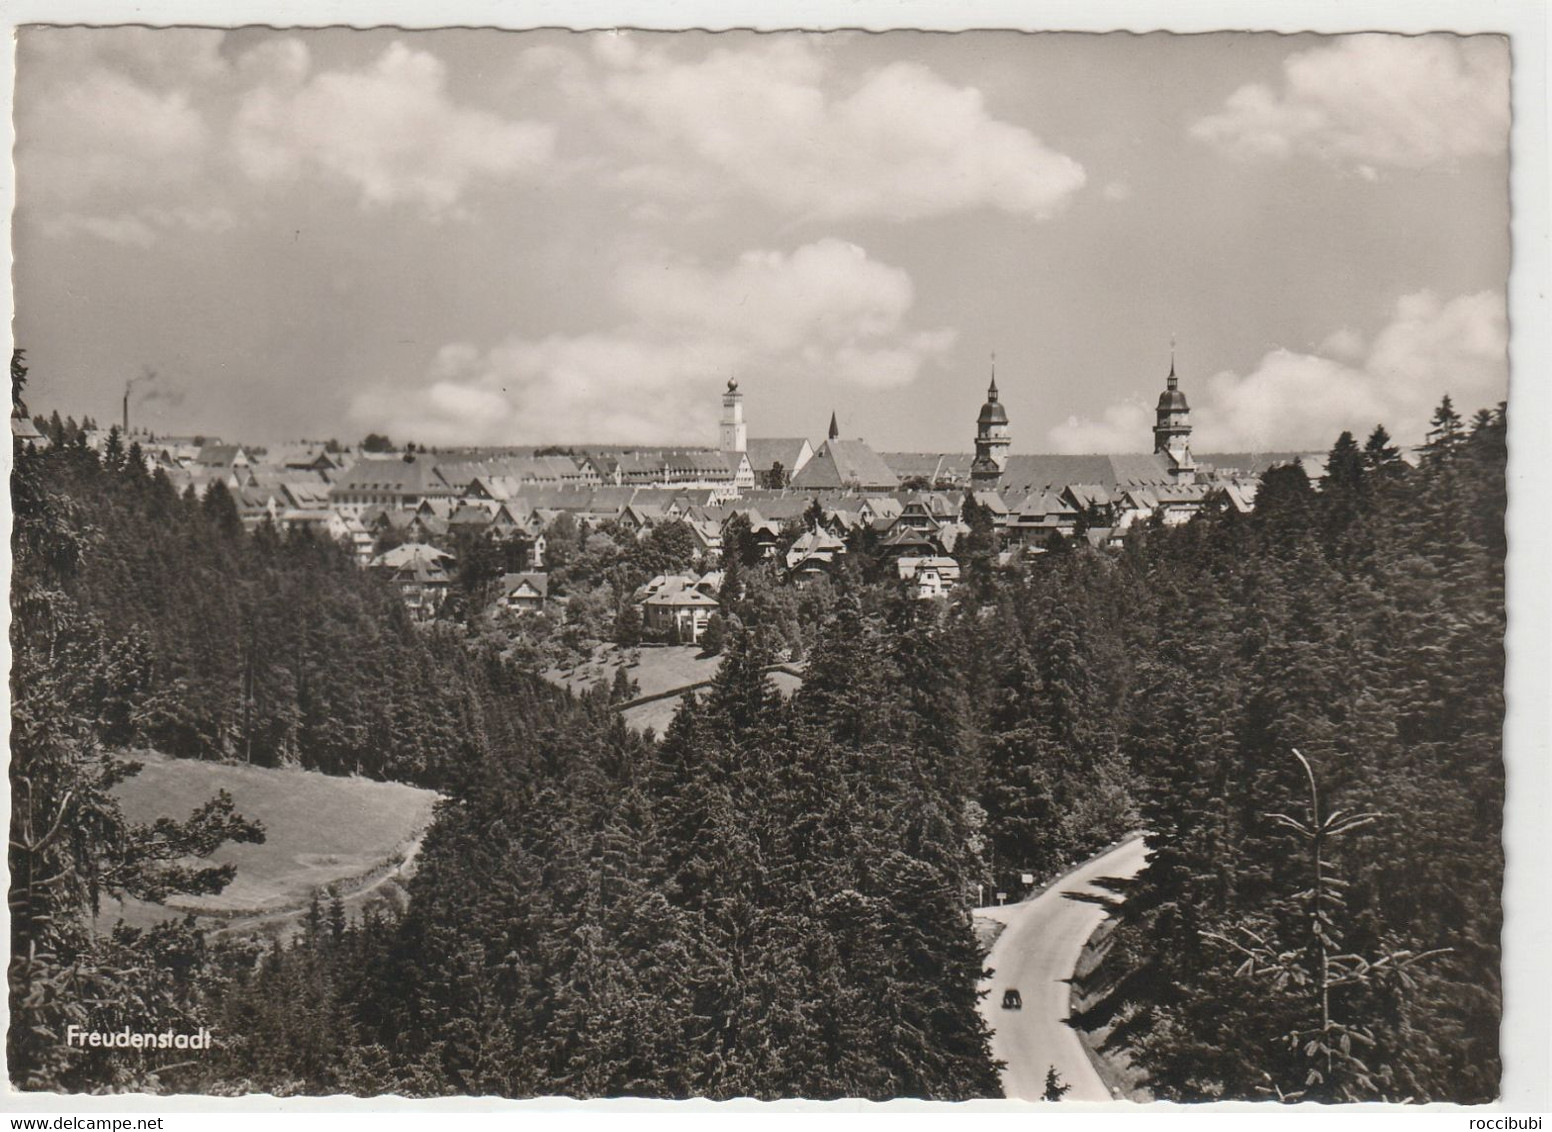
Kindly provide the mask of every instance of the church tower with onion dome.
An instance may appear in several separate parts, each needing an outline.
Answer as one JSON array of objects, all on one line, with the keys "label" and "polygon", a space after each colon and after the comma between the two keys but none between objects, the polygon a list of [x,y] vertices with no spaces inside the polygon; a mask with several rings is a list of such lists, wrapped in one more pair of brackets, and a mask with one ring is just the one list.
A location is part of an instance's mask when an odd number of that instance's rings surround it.
[{"label": "church tower with onion dome", "polygon": [[1166,390],[1161,394],[1157,406],[1154,430],[1154,454],[1166,456],[1170,462],[1170,473],[1177,477],[1188,477],[1194,474],[1195,466],[1190,447],[1191,430],[1189,407],[1184,393],[1180,391],[1172,344],[1171,361]]},{"label": "church tower with onion dome", "polygon": [[1011,432],[1006,411],[1000,401],[995,376],[995,357],[986,399],[980,411],[977,421],[977,433],[975,443],[975,457],[971,467],[971,481],[978,485],[994,485],[1000,478],[1007,464],[1008,450],[1011,443]]}]

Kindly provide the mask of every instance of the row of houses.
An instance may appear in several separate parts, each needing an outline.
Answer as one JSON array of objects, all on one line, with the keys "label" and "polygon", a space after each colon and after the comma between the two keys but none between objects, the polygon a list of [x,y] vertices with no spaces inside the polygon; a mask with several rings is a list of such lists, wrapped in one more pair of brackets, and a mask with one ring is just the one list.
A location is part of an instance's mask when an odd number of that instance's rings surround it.
[{"label": "row of houses", "polygon": [[[662,524],[680,523],[691,536],[692,562],[710,571],[720,565],[732,519],[742,516],[759,557],[779,561],[787,578],[800,585],[837,568],[852,539],[867,536],[878,553],[899,561],[927,565],[903,567],[902,584],[919,587],[922,596],[942,596],[958,581],[958,566],[951,556],[970,529],[963,516],[968,496],[985,511],[1003,549],[1039,553],[1054,534],[1072,538],[1081,533],[1095,546],[1117,546],[1132,525],[1156,518],[1169,525],[1183,522],[1213,498],[1242,512],[1253,507],[1253,486],[1176,484],[1112,492],[1098,485],[1069,485],[1059,491],[1034,492],[1008,502],[996,491],[863,493],[753,490],[733,500],[720,500],[712,489],[531,488],[509,499],[427,497],[412,509],[374,506],[334,520],[347,524],[353,538],[440,547],[446,563],[460,532],[487,532],[522,543],[529,573],[536,575],[544,568],[549,532],[562,515],[584,529],[610,523],[616,532],[640,538]],[[440,587],[436,564],[414,561],[402,565],[392,552],[373,560],[374,565],[406,569],[402,582],[414,594]],[[417,598],[412,604],[419,613],[429,608]],[[916,569],[926,570],[918,584]]]},{"label": "row of houses", "polygon": [[[578,455],[472,450],[453,453],[356,454],[305,442],[265,452],[198,437],[141,441],[148,465],[161,468],[179,491],[224,482],[248,526],[268,521],[283,529],[310,527],[349,544],[360,559],[386,530],[419,541],[440,541],[462,529],[538,539],[562,513],[592,527],[610,521],[639,534],[665,522],[686,522],[705,556],[715,559],[727,515],[741,510],[766,540],[816,499],[824,503],[827,527],[844,536],[869,525],[892,538],[894,521],[918,534],[934,534],[947,550],[966,488],[931,489],[969,476],[971,457],[952,454],[875,452],[861,441],[832,436],[816,451],[803,439],[747,440],[745,452],[679,449],[584,452]],[[1302,460],[1314,476],[1322,471],[1309,456],[1237,454],[1200,459],[1198,474],[1183,478],[1156,453],[1113,456],[1006,456],[997,482],[972,489],[977,500],[990,509],[1005,540],[1016,545],[1038,544],[1052,533],[1106,527],[1119,539],[1133,522],[1158,515],[1167,524],[1183,522],[1215,496],[1241,511],[1252,507],[1257,473],[1275,456]]]},{"label": "row of houses", "polygon": [[[584,529],[608,525],[629,536],[643,537],[664,524],[681,523],[692,539],[694,565],[708,572],[720,566],[731,521],[741,516],[760,556],[778,561],[794,585],[833,571],[859,537],[895,563],[902,587],[920,597],[943,596],[958,583],[957,545],[971,530],[964,517],[970,501],[989,519],[1003,552],[1038,552],[1056,535],[1116,546],[1137,523],[1179,524],[1210,504],[1248,512],[1253,506],[1258,471],[1281,459],[1300,459],[1316,479],[1322,470],[1311,457],[1294,454],[1235,454],[1197,457],[1188,474],[1166,453],[1099,456],[1013,455],[997,448],[992,462],[952,453],[877,453],[861,440],[841,438],[832,418],[829,438],[816,449],[806,439],[745,439],[735,418],[727,427],[727,450],[685,448],[556,450],[468,449],[452,452],[354,453],[334,446],[300,443],[266,451],[199,437],[138,438],[148,466],[162,469],[177,489],[203,493],[218,481],[230,491],[245,525],[314,530],[348,545],[358,562],[391,571],[416,616],[434,615],[457,568],[453,554],[462,534],[488,533],[523,545],[524,574],[502,579],[502,610],[516,614],[544,606],[546,550],[552,531],[563,518]],[[693,640],[716,599],[700,581],[640,596],[648,630],[666,631],[659,618]],[[1004,440],[989,424],[979,439],[993,449]],[[382,545],[422,549],[375,555]]]},{"label": "row of houses", "polygon": [[413,507],[427,499],[475,499],[500,503],[537,490],[588,491],[605,488],[631,490],[641,487],[703,489],[724,500],[756,486],[756,475],[746,454],[705,450],[655,450],[607,452],[577,455],[467,457],[461,454],[447,456],[427,453],[362,457],[333,484],[330,498],[339,509],[359,511],[372,506]]}]

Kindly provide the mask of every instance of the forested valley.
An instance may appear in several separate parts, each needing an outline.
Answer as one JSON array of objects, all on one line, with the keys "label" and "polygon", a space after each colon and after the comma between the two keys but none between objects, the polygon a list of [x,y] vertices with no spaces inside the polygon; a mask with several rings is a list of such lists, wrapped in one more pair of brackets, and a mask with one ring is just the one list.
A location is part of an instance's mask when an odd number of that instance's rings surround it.
[{"label": "forested valley", "polygon": [[[81,1091],[973,1098],[999,1090],[974,989],[983,962],[970,923],[978,885],[1015,891],[1022,872],[1048,877],[1133,831],[1145,831],[1153,858],[1142,876],[1116,888],[1116,924],[1094,983],[1100,1003],[1082,1020],[1138,1064],[1160,1098],[1489,1100],[1498,1091],[1506,426],[1502,407],[1464,423],[1446,402],[1415,468],[1378,428],[1365,445],[1340,437],[1318,490],[1296,465],[1265,474],[1254,513],[1205,512],[1183,528],[1139,530],[1118,553],[1065,544],[1004,570],[984,515],[972,515],[965,584],[948,603],[907,601],[859,552],[833,582],[799,693],[784,702],[764,676],[773,644],[758,601],[771,567],[748,561],[727,597],[724,660],[713,687],[686,699],[663,737],[627,730],[606,693],[567,694],[456,624],[412,625],[389,585],[322,540],[243,529],[223,491],[183,498],[124,451],[101,457],[75,439],[46,452],[17,451],[13,479],[10,1066],[19,1088]],[[231,871],[198,863],[223,842],[265,836],[225,799],[151,827],[127,823],[110,793],[144,747],[192,758],[259,761],[418,783],[444,793],[402,915],[348,916],[324,895],[288,944],[209,938],[194,922],[94,933],[88,913],[104,895],[217,891]],[[217,1048],[196,1061],[64,1047],[67,1024],[213,1030]]]}]

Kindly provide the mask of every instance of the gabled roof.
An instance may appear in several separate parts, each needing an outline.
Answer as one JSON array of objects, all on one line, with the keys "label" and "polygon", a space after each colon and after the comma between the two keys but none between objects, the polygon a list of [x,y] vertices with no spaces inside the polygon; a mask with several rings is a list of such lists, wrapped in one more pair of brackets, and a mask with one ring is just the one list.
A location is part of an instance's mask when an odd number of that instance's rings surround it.
[{"label": "gabled roof", "polygon": [[1002,497],[998,492],[991,490],[978,489],[970,493],[978,503],[987,508],[995,515],[1004,516],[1008,513],[1009,509]]},{"label": "gabled roof", "polygon": [[1103,487],[1096,484],[1068,484],[1065,489],[1067,495],[1075,505],[1082,509],[1092,506],[1107,506],[1113,502],[1113,496]]},{"label": "gabled roof", "polygon": [[247,455],[239,445],[207,444],[200,449],[195,462],[204,467],[229,467],[240,457],[246,461]]},{"label": "gabled roof", "polygon": [[859,510],[865,504],[873,515],[876,520],[883,519],[892,521],[902,515],[904,508],[902,502],[894,496],[880,495],[870,495],[865,497],[859,505]]},{"label": "gabled roof", "polygon": [[879,544],[880,548],[894,549],[916,547],[933,547],[932,541],[920,533],[908,527],[898,526],[887,537],[881,540]]},{"label": "gabled roof", "polygon": [[1171,504],[1200,503],[1213,489],[1212,485],[1195,483],[1177,483],[1155,487],[1152,491],[1161,504]]},{"label": "gabled roof", "polygon": [[738,501],[738,506],[752,514],[757,511],[762,518],[779,524],[786,519],[802,516],[813,501],[811,496],[795,492],[777,491],[751,491],[742,493]]},{"label": "gabled roof", "polygon": [[902,513],[907,510],[926,514],[935,519],[943,520],[956,518],[960,514],[961,504],[959,498],[944,492],[923,491],[908,493],[902,496],[897,496],[902,506]]},{"label": "gabled roof", "polygon": [[35,441],[42,438],[43,434],[38,429],[33,421],[29,417],[13,415],[11,419],[12,436],[21,441]]},{"label": "gabled roof", "polygon": [[591,465],[601,478],[611,478],[620,467],[620,461],[613,455],[606,453],[588,453],[581,458],[583,462]]},{"label": "gabled roof", "polygon": [[1247,513],[1253,510],[1255,497],[1257,493],[1258,485],[1256,481],[1230,481],[1219,486],[1219,490],[1229,507],[1240,513]]},{"label": "gabled roof", "polygon": [[441,563],[416,559],[397,567],[391,568],[393,580],[397,582],[412,581],[425,585],[446,584],[449,580],[449,575]]},{"label": "gabled roof", "polygon": [[914,579],[923,570],[937,570],[942,578],[957,578],[960,573],[960,566],[955,558],[937,555],[917,556],[903,555],[896,560],[897,575],[902,580]]},{"label": "gabled roof", "polygon": [[542,599],[548,595],[548,574],[543,572],[520,572],[506,574],[501,577],[498,584],[502,595],[510,597],[525,586]]},{"label": "gabled roof", "polygon": [[398,570],[418,563],[423,564],[434,565],[440,568],[455,561],[455,556],[432,546],[418,543],[406,543],[375,557],[372,561],[372,565]]},{"label": "gabled roof", "polygon": [[709,549],[719,548],[723,541],[721,525],[714,520],[706,519],[687,519],[683,521],[695,537],[703,546]]},{"label": "gabled roof", "polygon": [[705,608],[717,608],[720,604],[718,600],[698,590],[691,588],[658,591],[646,598],[642,604],[656,606],[665,606],[673,608],[700,607]]},{"label": "gabled roof", "polygon": [[329,499],[330,486],[319,481],[289,481],[282,481],[278,486],[296,507],[303,508],[327,507]]},{"label": "gabled roof", "polygon": [[387,492],[392,494],[447,495],[453,490],[436,474],[434,461],[427,457],[408,458],[394,456],[385,458],[363,457],[335,482],[335,493]]},{"label": "gabled roof", "polygon": [[972,455],[959,453],[881,453],[881,458],[901,480],[918,476],[931,484],[939,481],[960,482],[969,480]]},{"label": "gabled roof", "polygon": [[753,470],[757,473],[767,472],[778,462],[789,475],[795,474],[812,455],[812,449],[806,437],[792,438],[752,438],[747,441],[745,453]]},{"label": "gabled roof", "polygon": [[271,449],[267,454],[267,461],[286,467],[296,469],[337,468],[344,463],[343,453],[329,453],[323,445],[313,444],[284,444]]},{"label": "gabled roof", "polygon": [[827,441],[792,479],[792,486],[803,490],[854,487],[890,490],[898,486],[898,478],[885,462],[864,441],[833,439]]},{"label": "gabled roof", "polygon": [[788,555],[822,552],[845,552],[847,548],[844,540],[822,531],[810,531],[803,534],[795,540]]},{"label": "gabled roof", "polygon": [[280,506],[286,504],[282,493],[269,488],[249,485],[229,490],[239,509],[254,509]]},{"label": "gabled roof", "polygon": [[401,530],[408,527],[416,518],[416,513],[410,509],[399,507],[373,506],[362,513],[363,522],[371,526],[380,526],[389,530]]},{"label": "gabled roof", "polygon": [[658,606],[685,607],[689,606],[716,607],[719,603],[697,588],[709,575],[701,577],[680,574],[655,576],[637,590],[634,596],[637,603]]},{"label": "gabled roof", "polygon": [[1070,484],[1099,485],[1108,488],[1119,486],[1141,486],[1171,482],[1170,461],[1164,456],[1147,454],[1090,455],[1010,455],[996,487],[1006,496],[1009,492],[1053,489],[1058,491]]},{"label": "gabled roof", "polygon": [[446,519],[450,526],[488,526],[493,516],[491,509],[466,502],[460,506]]},{"label": "gabled roof", "polygon": [[666,522],[670,517],[665,507],[659,504],[637,503],[630,503],[621,513],[621,518],[630,518],[647,526]]},{"label": "gabled roof", "polygon": [[859,512],[855,510],[831,507],[824,509],[824,522],[847,532],[852,532],[864,524]]},{"label": "gabled roof", "polygon": [[1037,521],[1048,516],[1076,516],[1076,510],[1072,505],[1057,494],[1049,491],[1037,491],[1031,493],[1018,503],[1013,512],[1014,522],[1022,525]]},{"label": "gabled roof", "polygon": [[743,462],[743,453],[706,449],[661,449],[646,448],[629,450],[603,450],[592,454],[601,475],[612,475],[617,468],[627,482],[638,482],[654,480],[670,474],[680,476],[707,478],[720,481],[730,479],[737,473]]},{"label": "gabled roof", "polygon": [[514,478],[509,476],[493,474],[477,475],[470,480],[465,492],[466,496],[503,501],[513,498],[519,494],[521,484]]}]

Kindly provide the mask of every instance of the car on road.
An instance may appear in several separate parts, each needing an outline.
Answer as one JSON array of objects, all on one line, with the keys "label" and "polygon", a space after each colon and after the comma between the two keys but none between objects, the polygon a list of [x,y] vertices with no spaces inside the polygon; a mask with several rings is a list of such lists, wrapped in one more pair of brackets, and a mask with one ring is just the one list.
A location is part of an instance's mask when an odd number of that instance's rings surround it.
[{"label": "car on road", "polygon": [[1002,1002],[1002,1009],[1022,1009],[1022,998],[1019,990],[1015,988],[1009,988],[1004,991]]}]

